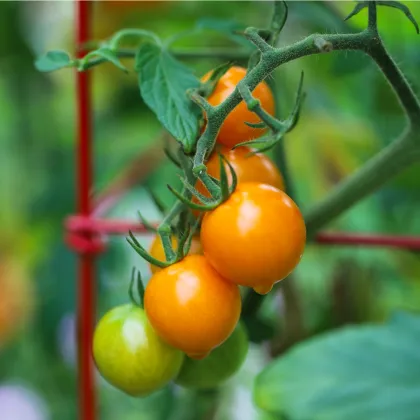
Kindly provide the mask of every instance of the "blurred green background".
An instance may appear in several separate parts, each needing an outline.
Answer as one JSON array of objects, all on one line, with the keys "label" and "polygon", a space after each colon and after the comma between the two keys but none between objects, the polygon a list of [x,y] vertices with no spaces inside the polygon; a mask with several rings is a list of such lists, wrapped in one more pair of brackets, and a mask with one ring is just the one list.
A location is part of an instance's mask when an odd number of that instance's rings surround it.
[{"label": "blurred green background", "polygon": [[[32,65],[36,56],[50,49],[74,50],[74,4],[70,2],[0,2],[0,151],[0,362],[0,406],[5,420],[76,419],[77,415],[74,321],[76,302],[76,256],[63,244],[63,218],[75,212],[75,79],[72,69],[49,74],[38,73]],[[265,321],[276,333],[273,339],[252,345],[245,366],[215,394],[198,394],[171,387],[142,400],[128,397],[109,386],[98,376],[101,420],[208,419],[264,420],[272,418],[255,407],[252,400],[253,378],[272,357],[303,338],[346,324],[385,320],[395,309],[420,310],[419,255],[402,250],[308,246],[302,262],[283,292],[282,287],[267,298],[261,311]],[[300,71],[304,69],[307,98],[299,125],[286,139],[284,145],[295,199],[304,210],[324,196],[332,187],[400,133],[405,121],[396,99],[373,63],[358,53],[342,52],[304,58],[277,69],[274,75],[280,109],[284,117],[292,107]],[[139,96],[135,73],[125,74],[108,64],[93,70],[95,191],[100,192],[133,160],[153,154],[161,147],[159,124]],[[93,15],[94,39],[104,39],[122,27],[143,27],[165,37],[194,28],[200,22],[234,21],[241,25],[265,26],[272,4],[261,1],[124,2],[95,2]],[[418,166],[406,172],[335,221],[331,227],[357,232],[420,234]],[[289,18],[279,44],[288,44],[314,32],[356,31],[366,25],[366,11],[347,22],[342,21],[355,5],[349,2],[290,2]],[[146,279],[150,271],[121,237],[111,237],[106,252],[98,259],[98,292],[99,314],[127,300],[127,289],[132,265],[142,270]],[[385,43],[414,86],[420,86],[419,38],[402,13],[386,8],[379,10],[379,27]],[[160,216],[141,183],[130,190],[106,216],[135,220],[138,208],[153,221]],[[142,180],[168,203],[171,199],[165,185],[175,179],[176,169],[163,159],[155,159],[143,176]],[[178,40],[176,47],[212,48],[237,47],[231,39],[210,30]],[[199,76],[221,62],[215,59],[185,60]],[[420,18],[420,4],[407,1],[414,15]],[[148,244],[151,238],[145,235],[143,243]]]}]

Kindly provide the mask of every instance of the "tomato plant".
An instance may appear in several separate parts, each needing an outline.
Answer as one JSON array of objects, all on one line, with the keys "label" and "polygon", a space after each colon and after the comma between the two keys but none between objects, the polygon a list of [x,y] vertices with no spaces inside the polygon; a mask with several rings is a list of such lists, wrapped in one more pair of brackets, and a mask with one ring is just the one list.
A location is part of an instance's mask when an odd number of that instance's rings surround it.
[{"label": "tomato plant", "polygon": [[296,267],[303,253],[306,239],[306,232],[303,218],[296,204],[282,191],[268,185],[256,183],[244,183],[239,185],[234,193],[230,196],[228,200],[204,216],[201,229],[201,239],[205,257],[223,277],[238,284],[251,287],[259,293],[265,294],[270,291],[274,283],[283,279]]},{"label": "tomato plant", "polygon": [[145,292],[145,309],[151,324],[157,332],[166,342],[183,351],[192,358],[200,359],[206,356],[216,347],[225,341],[233,331],[239,319],[241,308],[241,300],[239,290],[237,286],[221,277],[219,273],[215,271],[203,256],[197,255],[191,255],[178,262],[154,274],[147,285]]},{"label": "tomato plant", "polygon": [[248,337],[243,323],[239,322],[231,335],[226,341],[211,352],[209,356],[201,360],[196,360],[186,357],[184,361],[180,372],[175,381],[178,384],[186,388],[199,389],[208,389],[217,387],[224,382],[238,371],[242,365],[246,357],[248,350]]},{"label": "tomato plant", "polygon": [[[216,29],[241,46],[233,49],[192,52],[174,48],[177,36],[164,40],[155,33],[142,29],[123,29],[81,57],[73,58],[63,51],[52,51],[37,60],[36,66],[44,72],[71,67],[83,72],[108,61],[122,71],[129,71],[120,59],[134,59],[141,97],[165,129],[177,142],[175,150],[165,147],[166,154],[181,172],[182,191],[168,185],[175,198],[173,206],[165,212],[157,230],[158,238],[149,253],[130,231],[128,241],[135,251],[155,268],[145,292],[145,312],[153,335],[161,347],[154,354],[169,352],[172,362],[158,364],[148,353],[146,364],[157,368],[151,381],[146,369],[137,369],[137,353],[127,352],[126,322],[110,315],[98,327],[94,348],[97,364],[110,382],[132,394],[148,392],[167,383],[175,376],[179,368],[181,351],[189,356],[179,380],[188,386],[207,387],[219,383],[221,373],[212,364],[220,358],[227,362],[226,353],[238,335],[234,334],[242,309],[238,285],[249,287],[259,294],[267,294],[275,283],[287,277],[297,266],[302,256],[307,238],[311,241],[321,228],[406,168],[420,161],[420,101],[403,73],[387,51],[378,31],[378,6],[399,9],[420,30],[407,6],[398,2],[364,1],[357,4],[348,19],[368,8],[368,21],[365,30],[347,30],[343,33],[313,34],[291,45],[279,46],[278,40],[288,16],[286,2],[275,2],[271,23],[262,28],[250,27],[245,29],[208,22],[194,29]],[[285,193],[281,174],[263,154],[246,157],[246,151],[263,152],[276,148],[284,176],[288,175],[284,148],[278,147],[298,122],[303,104],[303,73],[300,78],[293,108],[286,118],[281,119],[267,80],[277,68],[299,58],[334,51],[355,51],[368,56],[375,62],[395,92],[409,122],[399,137],[353,173],[303,215],[291,197]],[[365,395],[365,368],[358,366],[360,382],[346,394],[337,385],[342,373],[353,369],[339,370],[340,375],[330,375],[321,388],[306,388],[307,366],[325,369],[318,361],[335,344],[339,350],[340,339],[328,338],[319,346],[309,343],[290,356],[292,369],[280,362],[260,377],[255,387],[259,405],[288,418],[308,418],[316,411],[315,417],[335,416],[337,400],[345,399],[342,395]],[[249,62],[247,68],[229,64],[216,66],[199,81],[193,69],[184,63],[184,58],[226,58]],[[266,325],[258,315],[263,299],[252,291],[246,290],[243,314],[247,325]],[[295,326],[289,312],[300,312],[293,283],[288,281],[283,289],[286,300],[284,322],[292,330]],[[292,377],[298,369],[304,384],[299,390],[306,393],[309,409],[292,395],[301,395],[293,381],[283,382],[283,377]],[[389,410],[376,410],[376,417],[370,415],[373,407],[379,407],[375,396],[363,398],[365,418],[382,418]],[[413,327],[412,320],[398,320],[391,324],[392,335],[385,329],[373,330],[381,344],[389,337],[394,338],[395,323]],[[364,352],[369,329],[366,334],[361,330],[349,334],[360,353]],[[195,255],[194,241],[199,232],[203,255]],[[346,400],[346,409],[338,418],[348,420],[354,414]],[[139,41],[135,49],[123,48],[127,39]],[[196,374],[196,384],[186,373],[189,369],[208,373]],[[99,334],[109,322],[112,326],[110,334]],[[192,211],[204,211],[203,219],[192,217]],[[305,370],[302,366],[295,354],[304,354]],[[215,146],[223,146],[220,158],[216,153]],[[411,339],[402,333],[400,338],[406,343]],[[394,407],[394,400],[387,400],[387,408]],[[231,370],[231,366],[225,365],[223,374]],[[123,319],[130,316],[120,308]],[[328,398],[336,388],[340,393]],[[143,220],[144,228],[152,226]],[[389,389],[382,394],[389,398]]]},{"label": "tomato plant", "polygon": [[183,353],[161,340],[151,326],[143,309],[133,304],[126,304],[114,308],[104,315],[97,325],[93,339],[93,355],[98,369],[104,378],[117,388],[133,396],[143,396],[163,387],[177,375],[183,360]]}]

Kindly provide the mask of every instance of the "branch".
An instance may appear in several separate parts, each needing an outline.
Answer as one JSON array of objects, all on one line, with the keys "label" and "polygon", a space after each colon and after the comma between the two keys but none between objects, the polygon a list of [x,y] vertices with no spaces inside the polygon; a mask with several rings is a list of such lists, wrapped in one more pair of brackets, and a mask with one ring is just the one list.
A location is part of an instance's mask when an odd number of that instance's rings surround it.
[{"label": "branch", "polygon": [[349,208],[358,201],[377,189],[387,181],[407,167],[420,159],[420,103],[410,85],[398,67],[386,51],[379,36],[373,26],[376,21],[372,6],[369,20],[370,26],[367,30],[358,33],[321,35],[315,34],[309,36],[303,40],[292,45],[262,52],[260,61],[245,77],[241,82],[241,90],[237,87],[233,93],[222,103],[213,109],[213,114],[208,121],[214,135],[205,132],[198,141],[196,154],[194,158],[194,167],[203,170],[203,158],[213,149],[217,133],[225,118],[241,102],[245,86],[251,91],[273,71],[281,65],[304,56],[339,50],[358,50],[370,56],[377,64],[392,87],[404,110],[410,122],[409,126],[401,136],[369,161],[351,176],[344,181],[321,202],[307,212],[306,218],[308,237],[312,236],[317,230]]},{"label": "branch", "polygon": [[[171,51],[174,56],[181,59],[196,59],[211,58],[225,60],[246,61],[249,57],[250,52],[236,49],[235,50],[226,48],[217,50],[212,48],[210,49],[177,49]],[[120,58],[135,58],[136,50],[130,49],[120,49],[114,52]],[[91,60],[84,66],[84,70],[87,70],[104,63],[108,61],[104,58],[99,57]]]},{"label": "branch", "polygon": [[372,158],[358,170],[339,184],[327,197],[308,211],[305,217],[308,237],[312,237],[323,226],[349,208],[358,201],[374,191],[380,186],[407,167],[420,159],[420,133],[407,130],[400,138],[396,140]]}]

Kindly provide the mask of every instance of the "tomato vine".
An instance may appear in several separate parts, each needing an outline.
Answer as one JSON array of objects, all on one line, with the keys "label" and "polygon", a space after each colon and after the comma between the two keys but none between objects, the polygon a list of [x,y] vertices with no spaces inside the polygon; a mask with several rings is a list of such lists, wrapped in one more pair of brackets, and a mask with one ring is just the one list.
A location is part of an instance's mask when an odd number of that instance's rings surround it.
[{"label": "tomato vine", "polygon": [[[267,128],[269,132],[259,139],[247,142],[261,150],[267,150],[282,141],[286,133],[293,129],[298,120],[304,96],[302,75],[297,92],[295,106],[286,121],[267,114],[252,94],[253,89],[281,65],[306,56],[346,50],[361,51],[374,61],[396,95],[407,117],[407,124],[401,135],[342,182],[322,200],[304,214],[309,239],[314,236],[319,229],[409,166],[420,160],[420,102],[408,81],[385,47],[378,30],[377,6],[386,6],[396,8],[403,12],[419,32],[418,25],[407,7],[395,1],[369,1],[359,2],[347,18],[351,18],[365,8],[369,9],[367,28],[357,33],[313,34],[289,46],[277,47],[276,43],[287,18],[287,3],[276,0],[271,24],[266,29],[247,28],[242,34],[254,47],[235,50],[178,51],[172,49],[151,32],[137,29],[124,29],[80,59],[71,59],[69,55],[61,51],[50,52],[36,61],[37,68],[42,71],[50,71],[71,66],[82,72],[105,62],[111,62],[125,71],[119,58],[136,58],[136,70],[139,74],[140,91],[146,103],[155,113],[164,126],[181,143],[177,156],[184,174],[184,187],[181,193],[172,190],[178,199],[173,207],[166,215],[157,230],[162,239],[166,261],[157,261],[145,251],[132,235],[129,243],[148,261],[160,267],[165,267],[181,259],[188,251],[188,247],[197,225],[192,219],[186,216],[193,195],[197,195],[194,185],[198,177],[211,193],[213,201],[204,203],[207,207],[225,200],[232,190],[227,188],[227,178],[221,163],[221,183],[209,176],[204,163],[214,148],[217,134],[228,115],[241,101],[245,101],[249,110],[257,115],[262,122],[257,126]],[[219,57],[235,60],[249,59],[248,72],[230,96],[217,106],[211,106],[203,92],[203,86],[187,68],[175,58]],[[141,40],[141,46],[136,50],[120,49],[123,39],[134,36]],[[167,83],[161,91],[151,93],[150,87],[157,73]],[[174,220],[180,237],[178,251],[172,248],[171,238]],[[205,129],[200,133],[200,124],[204,112],[206,119]]]}]

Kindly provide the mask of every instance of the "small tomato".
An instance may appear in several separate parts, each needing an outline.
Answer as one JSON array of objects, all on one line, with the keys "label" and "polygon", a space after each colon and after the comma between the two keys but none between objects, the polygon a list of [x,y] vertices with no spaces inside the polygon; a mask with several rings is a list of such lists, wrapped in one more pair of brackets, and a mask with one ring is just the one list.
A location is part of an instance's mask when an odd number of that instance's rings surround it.
[{"label": "small tomato", "polygon": [[235,284],[227,281],[217,273],[202,255],[191,255],[178,262],[154,274],[145,288],[144,304],[147,315],[154,329],[168,344],[180,349],[192,358],[199,359],[204,357],[213,349],[225,341],[233,331],[239,319],[241,308],[241,299],[239,289]]},{"label": "small tomato", "polygon": [[306,230],[303,218],[298,208],[289,196],[282,191],[269,185],[254,183],[244,183],[239,185],[229,199],[213,210],[205,213],[202,223],[200,236],[205,256],[215,269],[225,278],[237,284],[250,287],[260,294],[265,294],[270,291],[274,283],[283,279],[296,267],[300,260],[304,249],[306,237]]},{"label": "small tomato", "polygon": [[184,355],[178,350],[170,346],[160,339],[150,324],[143,309],[132,304],[126,304],[110,310],[99,322],[94,333],[93,344],[93,356],[98,369],[104,378],[117,388],[133,396],[144,396],[164,386],[177,375],[181,367]]}]

